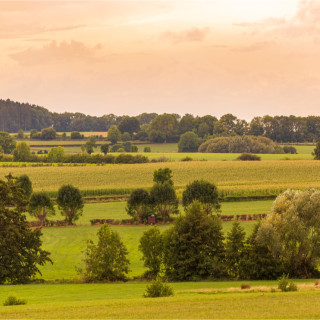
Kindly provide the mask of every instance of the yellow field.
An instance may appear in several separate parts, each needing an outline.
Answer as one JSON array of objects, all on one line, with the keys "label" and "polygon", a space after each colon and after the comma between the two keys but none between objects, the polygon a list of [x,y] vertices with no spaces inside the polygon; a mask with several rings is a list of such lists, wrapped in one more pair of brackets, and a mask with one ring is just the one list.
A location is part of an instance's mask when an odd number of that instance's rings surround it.
[{"label": "yellow field", "polygon": [[295,188],[320,187],[320,161],[305,160],[297,161],[236,162],[227,162],[223,161],[209,162],[180,162],[135,164],[76,167],[46,167],[0,168],[0,178],[2,178],[10,172],[14,175],[28,174],[33,182],[35,190],[40,190],[55,191],[63,184],[71,183],[83,190],[107,188],[124,188],[151,187],[153,183],[152,179],[154,170],[163,167],[168,167],[173,170],[175,185],[183,187],[188,183],[196,179],[205,179],[213,182],[217,184],[221,190],[257,190],[287,188]]}]

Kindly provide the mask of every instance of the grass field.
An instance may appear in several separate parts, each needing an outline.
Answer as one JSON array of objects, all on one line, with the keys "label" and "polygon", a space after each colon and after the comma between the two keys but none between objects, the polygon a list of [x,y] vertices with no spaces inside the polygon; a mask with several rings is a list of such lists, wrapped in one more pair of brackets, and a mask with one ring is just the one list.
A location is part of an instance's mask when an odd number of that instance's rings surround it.
[{"label": "grass field", "polygon": [[[89,203],[85,204],[82,216],[76,221],[77,225],[90,225],[90,219],[125,219],[132,218],[125,212],[126,202],[108,202],[106,203]],[[273,201],[245,201],[243,202],[223,202],[221,205],[221,214],[225,215],[246,214],[267,213],[270,211]],[[59,209],[56,209],[56,215],[51,219],[60,220],[64,219],[64,217],[60,215]],[[28,220],[35,220],[35,217],[28,217]],[[181,213],[183,211],[182,205],[180,206]]]},{"label": "grass field", "polygon": [[[276,282],[258,281],[260,282],[249,282],[251,286],[263,286],[264,293],[258,292],[235,292],[231,289],[228,293],[227,288],[234,287],[239,289],[241,282],[200,282],[176,283],[172,284],[175,291],[175,296],[166,298],[141,298],[147,284],[143,283],[109,284],[61,284],[14,286],[3,286],[0,295],[1,303],[9,294],[14,294],[29,301],[27,305],[6,307],[1,307],[0,319],[80,319],[102,318],[123,319],[254,319],[320,319],[320,290],[304,289],[297,292],[282,293],[278,292],[270,293],[270,287],[276,287]],[[221,293],[214,293],[214,290],[225,290]]]},{"label": "grass field", "polygon": [[50,167],[0,168],[0,178],[2,178],[10,172],[14,175],[27,174],[33,182],[35,190],[39,190],[56,191],[61,185],[70,183],[78,187],[83,190],[102,189],[116,189],[146,187],[152,187],[153,171],[160,168],[168,167],[173,170],[175,186],[182,187],[196,179],[205,179],[213,182],[217,184],[220,190],[244,191],[245,192],[252,190],[278,190],[281,188],[297,188],[320,187],[320,161],[276,161],[254,162],[180,162],[115,165],[76,167],[71,168],[67,167]]}]

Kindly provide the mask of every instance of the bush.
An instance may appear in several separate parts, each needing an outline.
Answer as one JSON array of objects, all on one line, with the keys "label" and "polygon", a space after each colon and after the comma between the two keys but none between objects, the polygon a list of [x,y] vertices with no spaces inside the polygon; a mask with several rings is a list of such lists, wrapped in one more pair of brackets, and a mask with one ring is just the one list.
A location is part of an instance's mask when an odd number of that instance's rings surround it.
[{"label": "bush", "polygon": [[132,145],[131,148],[130,152],[132,152],[137,153],[138,151],[138,147],[136,145]]},{"label": "bush", "polygon": [[283,149],[284,153],[289,154],[297,154],[297,151],[295,147],[291,146],[284,146]]},{"label": "bush", "polygon": [[181,159],[181,161],[193,161],[193,158],[192,158],[188,156],[186,157]]},{"label": "bush", "polygon": [[261,157],[258,156],[253,154],[247,153],[242,153],[241,155],[236,158],[236,160],[245,161],[261,161]]},{"label": "bush", "polygon": [[146,153],[150,153],[151,151],[151,147],[147,146],[145,147],[144,148],[144,152]]},{"label": "bush", "polygon": [[162,281],[160,277],[157,277],[157,279],[153,281],[152,282],[151,284],[146,287],[146,290],[144,294],[142,295],[146,298],[151,297],[164,297],[173,296],[174,294],[172,287],[170,286],[166,283]]},{"label": "bush", "polygon": [[249,284],[244,283],[242,284],[241,285],[241,290],[250,289],[251,287],[251,285]]},{"label": "bush", "polygon": [[288,275],[283,274],[283,276],[279,279],[278,284],[278,289],[279,289],[283,292],[298,291],[296,284],[291,281],[289,281],[288,276]]},{"label": "bush", "polygon": [[14,296],[10,296],[4,301],[3,306],[21,305],[22,305],[26,304],[26,300],[19,299]]}]

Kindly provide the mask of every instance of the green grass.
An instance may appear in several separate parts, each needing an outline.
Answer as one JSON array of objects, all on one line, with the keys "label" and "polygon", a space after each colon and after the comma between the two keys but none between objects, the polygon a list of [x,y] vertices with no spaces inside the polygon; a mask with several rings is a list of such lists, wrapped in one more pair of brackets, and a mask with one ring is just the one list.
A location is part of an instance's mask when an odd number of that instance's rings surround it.
[{"label": "green grass", "polygon": [[[85,204],[82,216],[76,221],[77,225],[90,225],[90,219],[125,219],[132,218],[125,212],[126,202],[107,202],[105,203],[89,203]],[[246,202],[223,202],[221,205],[221,214],[225,215],[246,214],[267,213],[270,211],[273,201],[248,201]],[[59,210],[56,207],[56,215],[48,218],[54,220],[61,220],[65,218],[61,215]],[[35,220],[35,218],[28,216],[28,220]],[[180,207],[181,213],[183,210],[182,205]]]},{"label": "green grass", "polygon": [[[86,246],[86,240],[91,239],[96,240],[96,234],[99,227],[82,226],[76,227],[43,228],[43,248],[51,253],[51,258],[55,264],[47,264],[40,268],[42,274],[42,278],[46,280],[67,279],[73,279],[78,277],[75,267],[81,266],[82,252]],[[143,232],[147,230],[148,226],[112,226],[112,229],[117,231],[124,242],[129,252],[128,257],[130,261],[130,270],[129,277],[140,276],[145,270],[141,259],[142,255],[138,250],[139,240]],[[248,235],[251,232],[255,222],[241,222]],[[233,223],[223,223],[224,232],[229,231]],[[169,225],[158,227],[163,231],[170,227]]]},{"label": "green grass", "polygon": [[[178,152],[178,144],[176,143],[158,144],[152,144],[148,143],[144,144],[138,144],[134,142],[132,142],[133,145],[137,145],[138,147],[138,151],[142,153],[145,147],[150,147],[152,153],[169,153]],[[150,153],[145,153],[145,155],[148,155]]]},{"label": "green grass", "polygon": [[[1,307],[0,318],[5,319],[15,318],[20,319],[68,319],[100,319],[104,318],[121,319],[261,319],[271,318],[286,319],[318,319],[320,315],[320,308],[319,303],[320,291],[307,291],[284,293],[275,293],[265,292],[263,296],[258,292],[250,293],[205,293],[199,294],[189,290],[236,287],[240,287],[240,282],[191,282],[187,283],[173,283],[176,296],[167,298],[153,298],[145,299],[141,297],[145,289],[146,283],[106,284],[67,284],[12,286],[4,286],[0,293],[0,301],[4,300],[8,295],[14,293],[20,298],[26,298],[29,304],[22,306]],[[249,282],[253,285],[276,286],[276,282]]]}]

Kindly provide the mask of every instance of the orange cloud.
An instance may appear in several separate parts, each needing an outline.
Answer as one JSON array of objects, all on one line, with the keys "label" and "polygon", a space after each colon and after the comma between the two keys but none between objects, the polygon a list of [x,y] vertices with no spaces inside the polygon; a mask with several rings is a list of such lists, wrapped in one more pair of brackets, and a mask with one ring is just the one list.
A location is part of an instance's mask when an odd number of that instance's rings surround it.
[{"label": "orange cloud", "polygon": [[208,27],[201,29],[194,27],[193,28],[186,30],[181,31],[179,32],[167,31],[161,34],[161,39],[167,40],[175,44],[181,43],[184,42],[200,42],[204,40],[206,36],[210,33],[210,28]]}]

